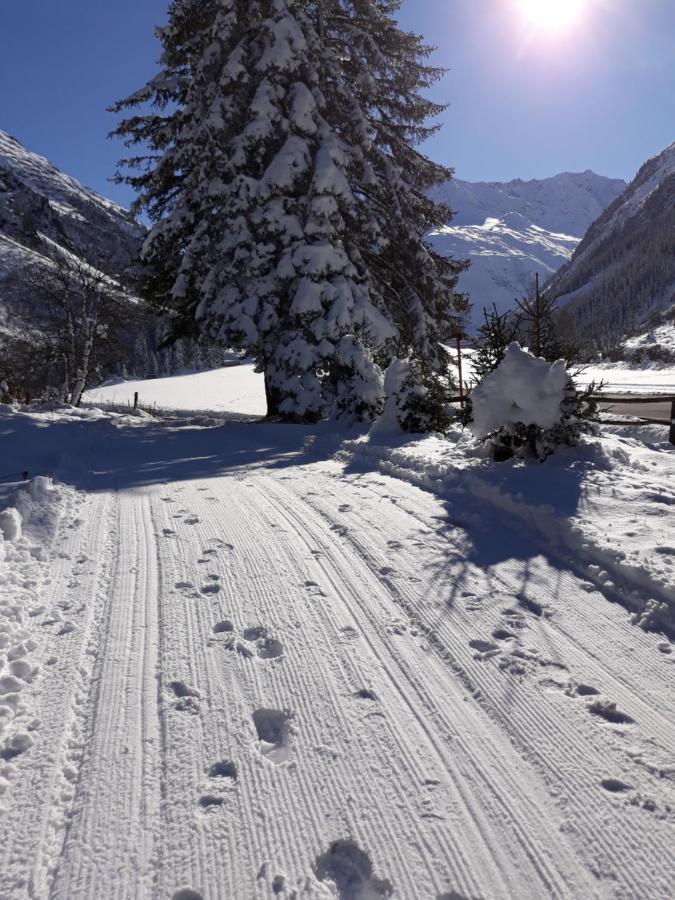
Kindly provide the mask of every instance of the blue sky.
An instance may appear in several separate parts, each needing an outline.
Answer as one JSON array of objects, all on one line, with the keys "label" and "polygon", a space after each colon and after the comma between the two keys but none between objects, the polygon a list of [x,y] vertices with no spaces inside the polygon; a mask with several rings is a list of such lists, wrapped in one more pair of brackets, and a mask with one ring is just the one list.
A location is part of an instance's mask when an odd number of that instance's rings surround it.
[{"label": "blue sky", "polygon": [[[642,163],[675,140],[675,2],[671,0],[582,0],[588,8],[576,26],[565,31],[528,36],[519,0],[405,0],[400,19],[403,26],[423,34],[439,48],[434,61],[451,69],[434,91],[435,98],[449,103],[442,131],[426,149],[437,160],[455,167],[458,177],[473,180],[525,179],[590,168],[602,174],[630,179]],[[105,138],[116,122],[104,107],[142,85],[154,73],[158,50],[153,27],[163,21],[169,0],[115,0],[114,4],[87,0],[4,0],[0,36],[0,127],[88,185],[126,205],[132,199],[127,189],[108,182],[123,148]]]}]

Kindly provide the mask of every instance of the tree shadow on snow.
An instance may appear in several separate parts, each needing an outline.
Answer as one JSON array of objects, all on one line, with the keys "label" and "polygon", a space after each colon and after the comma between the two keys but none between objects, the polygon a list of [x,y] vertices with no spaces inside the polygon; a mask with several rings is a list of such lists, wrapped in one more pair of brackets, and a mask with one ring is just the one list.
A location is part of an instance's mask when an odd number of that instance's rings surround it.
[{"label": "tree shadow on snow", "polygon": [[229,421],[222,425],[206,427],[179,425],[159,420],[120,420],[61,414],[34,416],[12,411],[5,407],[0,422],[0,457],[4,474],[27,470],[31,477],[40,474],[88,491],[126,490],[172,481],[214,478],[256,468],[283,469],[330,457],[336,452],[345,436],[345,431],[327,423],[316,426],[286,425]]}]

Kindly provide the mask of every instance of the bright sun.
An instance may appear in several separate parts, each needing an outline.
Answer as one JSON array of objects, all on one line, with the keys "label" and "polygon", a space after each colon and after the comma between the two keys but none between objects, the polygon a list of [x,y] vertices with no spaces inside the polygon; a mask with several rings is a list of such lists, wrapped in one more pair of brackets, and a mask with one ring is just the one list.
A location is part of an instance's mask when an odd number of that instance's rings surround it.
[{"label": "bright sun", "polygon": [[529,26],[538,30],[557,31],[567,29],[579,21],[584,11],[586,0],[517,0],[523,16]]}]

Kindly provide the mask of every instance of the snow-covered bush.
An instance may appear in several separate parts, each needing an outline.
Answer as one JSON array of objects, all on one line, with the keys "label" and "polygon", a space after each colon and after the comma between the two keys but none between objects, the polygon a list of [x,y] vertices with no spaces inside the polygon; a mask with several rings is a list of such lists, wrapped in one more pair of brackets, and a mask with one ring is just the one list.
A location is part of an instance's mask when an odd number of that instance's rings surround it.
[{"label": "snow-covered bush", "polygon": [[496,459],[501,460],[517,455],[533,455],[542,461],[559,446],[576,444],[583,433],[591,430],[598,406],[592,398],[596,388],[593,384],[583,391],[578,391],[564,361],[560,360],[552,364],[523,350],[516,341],[509,347],[501,364],[472,391],[469,405],[465,413],[465,422],[476,437],[487,443]]},{"label": "snow-covered bush", "polygon": [[385,411],[375,427],[378,432],[393,432],[402,431],[412,433],[446,432],[451,424],[454,414],[450,404],[452,386],[448,377],[422,366],[418,361],[407,358],[393,360],[386,370],[384,384],[386,398]]}]

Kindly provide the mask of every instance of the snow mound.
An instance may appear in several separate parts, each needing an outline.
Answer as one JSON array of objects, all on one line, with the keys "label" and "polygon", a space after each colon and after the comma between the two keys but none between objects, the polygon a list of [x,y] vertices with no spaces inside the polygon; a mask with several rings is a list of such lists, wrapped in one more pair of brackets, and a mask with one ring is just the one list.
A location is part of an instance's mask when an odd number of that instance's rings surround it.
[{"label": "snow mound", "polygon": [[401,393],[403,385],[410,374],[410,364],[408,359],[394,359],[386,369],[384,377],[384,391],[386,398],[384,410],[381,416],[376,420],[371,429],[371,434],[383,435],[401,433],[402,429],[399,416],[401,404]]},{"label": "snow mound", "polygon": [[0,533],[5,541],[16,541],[20,539],[22,535],[22,517],[18,510],[12,507],[10,507],[0,511]]},{"label": "snow mound", "polygon": [[498,368],[484,379],[471,393],[473,416],[471,431],[476,437],[483,438],[503,426],[515,424],[536,425],[544,429],[550,429],[560,420],[562,403],[568,376],[564,359],[552,364],[523,350],[516,341],[508,348],[504,359]]}]

